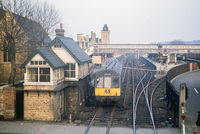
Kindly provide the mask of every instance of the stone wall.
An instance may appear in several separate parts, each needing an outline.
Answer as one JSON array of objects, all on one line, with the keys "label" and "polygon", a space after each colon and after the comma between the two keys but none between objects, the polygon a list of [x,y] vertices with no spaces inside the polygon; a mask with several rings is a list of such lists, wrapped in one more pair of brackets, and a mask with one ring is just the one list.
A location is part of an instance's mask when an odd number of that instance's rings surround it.
[{"label": "stone wall", "polygon": [[0,118],[3,118],[4,111],[3,104],[3,89],[4,88],[0,87]]},{"label": "stone wall", "polygon": [[53,113],[51,105],[53,104],[54,93],[44,92],[24,92],[24,119],[27,120],[54,120]]},{"label": "stone wall", "polygon": [[78,87],[76,86],[72,87],[67,87],[65,91],[65,97],[66,95],[65,100],[65,105],[66,103],[65,108],[66,114],[65,112],[65,117],[69,119],[70,113],[72,117],[72,121],[77,116],[79,107],[78,102],[79,102],[78,91]]},{"label": "stone wall", "polygon": [[82,105],[86,100],[88,96],[89,84],[90,75],[88,75],[83,78],[79,79],[78,85],[76,86],[71,86],[66,88],[65,93],[66,97],[65,98],[65,112],[66,110],[65,115],[65,117],[69,119],[70,113],[72,117],[72,121],[78,116],[79,112],[82,108]]},{"label": "stone wall", "polygon": [[16,95],[16,91],[14,87],[10,87],[6,86],[7,87],[3,86],[5,87],[0,87],[0,116],[4,117],[3,118],[3,119],[8,120],[13,120],[15,117],[15,107]]},{"label": "stone wall", "polygon": [[54,96],[52,108],[54,115],[54,121],[60,121],[64,115],[65,110],[64,108],[65,104],[64,99],[65,94],[64,96],[64,90],[60,90],[62,91],[54,92]]},{"label": "stone wall", "polygon": [[62,116],[64,113],[64,91],[50,92],[35,92],[25,91],[24,94],[24,119],[27,120],[36,120],[55,121],[60,121]]},{"label": "stone wall", "polygon": [[192,71],[199,69],[200,69],[200,62],[195,62],[197,63],[193,62],[195,63],[182,64],[184,65],[177,66],[169,70],[167,74],[168,80],[170,81],[174,78],[179,75],[187,72]]}]

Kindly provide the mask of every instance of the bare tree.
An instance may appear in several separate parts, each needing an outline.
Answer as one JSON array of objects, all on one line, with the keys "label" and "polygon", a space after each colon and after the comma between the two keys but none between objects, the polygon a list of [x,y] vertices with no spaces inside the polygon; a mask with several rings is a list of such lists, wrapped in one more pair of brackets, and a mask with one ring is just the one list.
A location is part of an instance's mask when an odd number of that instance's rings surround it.
[{"label": "bare tree", "polygon": [[0,50],[4,52],[4,59],[7,58],[6,60],[11,63],[11,71],[8,82],[13,84],[14,86],[16,75],[16,68],[17,70],[16,63],[16,56],[17,54],[21,56],[25,60],[30,53],[30,50],[32,50],[36,49],[36,47],[44,45],[44,42],[50,42],[50,38],[48,37],[48,33],[51,33],[51,31],[55,25],[59,23],[60,19],[60,17],[58,11],[51,5],[50,5],[46,2],[41,6],[39,2],[33,2],[30,0],[10,0],[8,5],[7,7],[5,2],[0,1]]},{"label": "bare tree", "polygon": [[36,0],[34,7],[35,7],[34,9],[34,13],[32,17],[32,19],[39,23],[43,28],[45,32],[44,34],[43,31],[40,31],[40,35],[42,35],[40,40],[40,41],[41,46],[43,41],[44,43],[45,38],[48,36],[52,36],[53,33],[54,35],[55,28],[60,21],[61,21],[61,17],[59,12],[53,4],[49,4],[46,0],[43,2],[42,2],[38,0],[37,2]]},{"label": "bare tree", "polygon": [[37,3],[35,7],[36,7],[34,12],[35,14],[34,13],[34,17],[33,19],[41,24],[46,31],[47,32],[50,34],[51,34],[55,31],[52,28],[56,26],[61,20],[61,18],[58,11],[55,7],[54,5],[46,3],[48,2],[46,1],[45,0],[42,4],[40,1],[35,2]]}]

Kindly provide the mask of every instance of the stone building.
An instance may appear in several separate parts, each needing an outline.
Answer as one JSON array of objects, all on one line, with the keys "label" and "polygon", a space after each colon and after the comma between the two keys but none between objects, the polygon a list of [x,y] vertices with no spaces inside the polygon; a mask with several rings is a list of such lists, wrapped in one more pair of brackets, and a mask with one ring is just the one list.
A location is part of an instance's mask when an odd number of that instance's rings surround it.
[{"label": "stone building", "polygon": [[[81,79],[87,76],[89,68],[89,62],[92,60],[88,56],[77,44],[73,39],[64,36],[64,31],[61,26],[59,29],[56,29],[56,36],[47,48],[38,49],[31,54],[27,60],[23,63],[21,67],[25,68],[24,81],[24,116],[25,120],[51,120],[59,121],[64,114],[69,111],[67,107],[74,105],[80,105],[81,94],[85,92],[83,87],[79,90],[77,83],[80,83]],[[70,105],[69,101],[75,99]]]},{"label": "stone building", "polygon": [[89,35],[84,36],[84,34],[83,33],[77,34],[77,44],[79,44],[79,46],[83,49],[87,48],[94,44],[110,44],[110,29],[109,31],[108,27],[106,23],[101,31],[101,39],[97,37],[96,38],[96,33],[92,31],[91,33],[91,37],[89,37]]},{"label": "stone building", "polygon": [[110,29],[109,31],[108,27],[106,23],[101,31],[101,40],[102,40],[101,44],[110,44]]},{"label": "stone building", "polygon": [[[50,43],[51,41],[50,37],[48,35],[44,30],[40,24],[36,22],[10,12],[9,10],[7,11],[0,9],[0,29],[1,27],[0,34],[0,85],[3,84],[8,84],[8,80],[11,72],[11,59],[9,58],[10,52],[5,50],[6,45],[5,47],[4,39],[7,38],[4,29],[6,29],[8,33],[12,31],[20,32],[20,40],[19,38],[15,40],[15,46],[16,50],[17,48],[19,49],[17,53],[15,53],[16,73],[16,81],[21,80],[23,80],[23,70],[19,68],[21,64],[25,61],[28,56],[32,52],[41,44],[46,45]],[[7,23],[12,22],[13,22],[12,25]],[[11,29],[10,30],[10,31],[7,30]]]}]

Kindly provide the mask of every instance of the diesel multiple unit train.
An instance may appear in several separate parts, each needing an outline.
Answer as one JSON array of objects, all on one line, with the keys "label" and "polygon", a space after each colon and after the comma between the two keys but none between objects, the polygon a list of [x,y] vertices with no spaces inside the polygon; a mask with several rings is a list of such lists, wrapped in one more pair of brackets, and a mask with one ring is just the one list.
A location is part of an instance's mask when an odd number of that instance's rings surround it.
[{"label": "diesel multiple unit train", "polygon": [[101,69],[101,70],[97,72],[95,76],[94,83],[95,97],[97,101],[104,102],[115,102],[119,101],[121,95],[122,87],[122,79],[121,77],[122,73],[122,69],[123,67],[121,63],[116,59],[112,58],[113,59],[108,59],[106,62],[106,66]]}]

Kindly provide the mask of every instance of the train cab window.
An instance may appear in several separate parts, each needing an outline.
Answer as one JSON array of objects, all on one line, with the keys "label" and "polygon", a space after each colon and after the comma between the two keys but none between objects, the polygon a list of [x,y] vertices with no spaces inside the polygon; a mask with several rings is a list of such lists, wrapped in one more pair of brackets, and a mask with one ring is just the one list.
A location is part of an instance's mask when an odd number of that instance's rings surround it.
[{"label": "train cab window", "polygon": [[112,88],[119,88],[119,77],[115,76],[117,77],[113,77],[112,80]]},{"label": "train cab window", "polygon": [[103,88],[103,77],[98,77],[97,80],[97,88]]},{"label": "train cab window", "polygon": [[111,88],[111,77],[105,77],[104,80],[104,88]]}]

